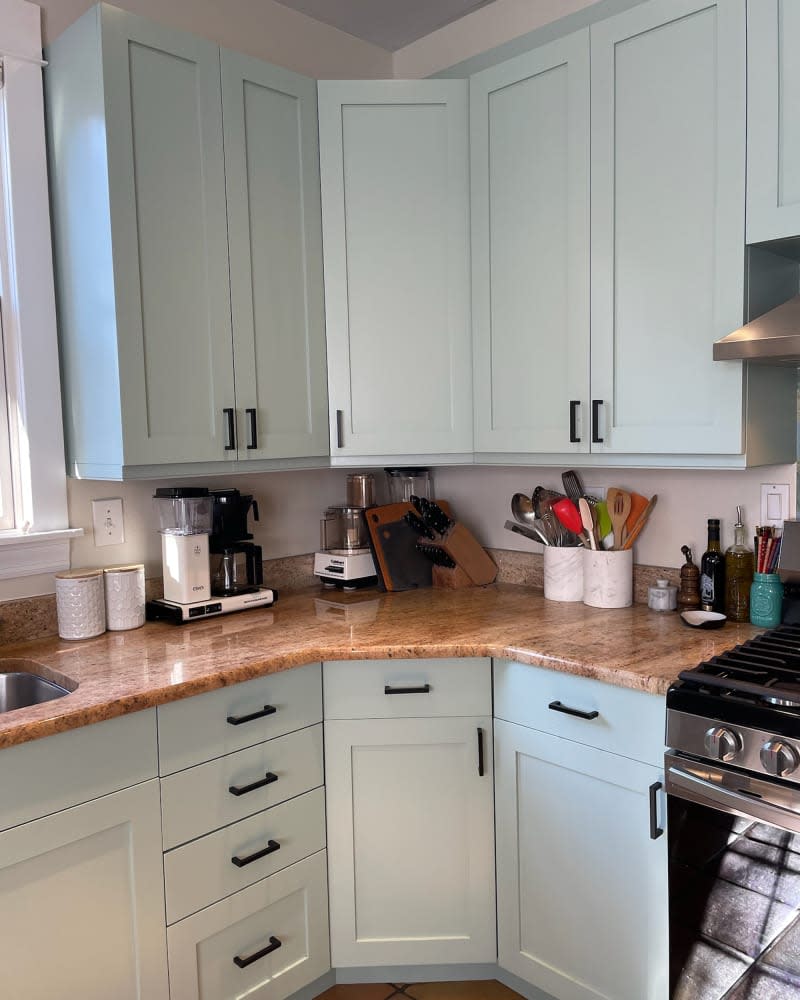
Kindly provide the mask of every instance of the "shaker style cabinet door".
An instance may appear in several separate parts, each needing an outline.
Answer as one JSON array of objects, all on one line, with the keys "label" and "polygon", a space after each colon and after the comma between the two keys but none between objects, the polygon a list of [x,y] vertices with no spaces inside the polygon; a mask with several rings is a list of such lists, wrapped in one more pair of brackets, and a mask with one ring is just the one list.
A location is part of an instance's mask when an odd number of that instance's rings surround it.
[{"label": "shaker style cabinet door", "polygon": [[[667,938],[667,837],[650,838],[650,786],[659,780],[660,772],[652,766],[500,720],[495,722],[499,966],[560,1000],[666,1000],[668,967]],[[656,823],[663,820],[663,792]]]},{"label": "shaker style cabinet door", "polygon": [[800,7],[795,0],[749,0],[747,7],[748,76],[747,199],[746,242],[751,243],[796,236],[800,231],[800,63],[797,57],[797,42],[800,37]]},{"label": "shaker style cabinet door", "polygon": [[734,454],[744,452],[742,363],[712,361],[712,342],[741,326],[743,307],[743,256],[745,149],[745,0],[652,0],[591,26],[592,123],[591,134],[591,243],[592,405],[595,412],[591,451],[614,453]]},{"label": "shaker style cabinet door", "polygon": [[167,961],[158,781],[152,780],[0,833],[0,961],[3,996],[40,1000],[71,997],[86,1000],[168,1000]]},{"label": "shaker style cabinet door", "polygon": [[419,82],[395,81],[319,82],[319,111],[331,448],[332,458],[355,455],[424,455],[472,452],[472,383],[469,288],[469,209],[466,81],[428,80]]},{"label": "shaker style cabinet door", "polygon": [[495,962],[496,954],[491,717],[450,718],[357,720],[325,722],[325,750],[332,966],[336,967],[383,966]]},{"label": "shaker style cabinet door", "polygon": [[588,28],[479,73],[470,79],[472,278],[476,452],[589,452],[589,32]]},{"label": "shaker style cabinet door", "polygon": [[257,459],[328,455],[329,450],[317,120],[316,81],[243,55],[222,49],[221,68],[236,397],[238,457]]}]

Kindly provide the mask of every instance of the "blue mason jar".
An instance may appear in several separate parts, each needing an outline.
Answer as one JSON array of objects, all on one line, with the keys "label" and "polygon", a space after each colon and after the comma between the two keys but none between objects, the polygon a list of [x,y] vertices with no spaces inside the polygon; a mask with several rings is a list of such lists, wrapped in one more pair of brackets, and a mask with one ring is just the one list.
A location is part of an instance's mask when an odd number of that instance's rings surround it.
[{"label": "blue mason jar", "polygon": [[783,586],[778,574],[755,573],[750,594],[750,623],[760,627],[769,628],[775,627],[781,623],[782,610]]}]

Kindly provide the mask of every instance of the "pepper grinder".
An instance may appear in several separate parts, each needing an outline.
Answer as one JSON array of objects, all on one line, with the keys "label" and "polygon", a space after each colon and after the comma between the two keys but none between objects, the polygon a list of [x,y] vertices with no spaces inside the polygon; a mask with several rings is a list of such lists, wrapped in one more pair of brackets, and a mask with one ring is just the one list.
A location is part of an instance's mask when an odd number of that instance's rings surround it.
[{"label": "pepper grinder", "polygon": [[700,608],[701,601],[699,587],[699,568],[693,563],[691,549],[685,544],[680,548],[686,559],[680,570],[680,587],[677,598],[678,611]]}]

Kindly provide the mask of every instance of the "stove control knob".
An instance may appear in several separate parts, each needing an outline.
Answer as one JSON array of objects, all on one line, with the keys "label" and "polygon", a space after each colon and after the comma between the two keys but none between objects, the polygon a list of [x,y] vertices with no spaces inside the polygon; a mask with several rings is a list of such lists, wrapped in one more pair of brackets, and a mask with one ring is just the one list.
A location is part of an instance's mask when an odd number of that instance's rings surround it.
[{"label": "stove control knob", "polygon": [[800,761],[797,751],[792,745],[779,738],[775,738],[765,743],[760,752],[760,757],[762,765],[769,774],[779,777],[790,774],[796,770]]},{"label": "stove control knob", "polygon": [[704,741],[705,749],[713,758],[725,762],[732,761],[742,748],[742,740],[734,731],[721,727],[714,727],[706,732]]}]

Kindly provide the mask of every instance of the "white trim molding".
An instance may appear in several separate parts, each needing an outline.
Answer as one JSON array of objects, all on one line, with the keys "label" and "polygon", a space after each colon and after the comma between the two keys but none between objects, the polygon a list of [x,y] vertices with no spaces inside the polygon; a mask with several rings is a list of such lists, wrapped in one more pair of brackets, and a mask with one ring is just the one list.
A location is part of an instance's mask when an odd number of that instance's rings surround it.
[{"label": "white trim molding", "polygon": [[70,540],[84,534],[83,529],[67,529],[27,534],[17,532],[0,534],[0,580],[51,573],[70,568]]}]

